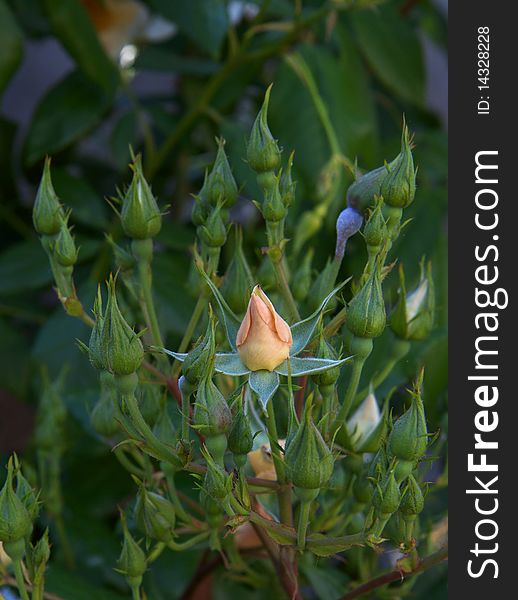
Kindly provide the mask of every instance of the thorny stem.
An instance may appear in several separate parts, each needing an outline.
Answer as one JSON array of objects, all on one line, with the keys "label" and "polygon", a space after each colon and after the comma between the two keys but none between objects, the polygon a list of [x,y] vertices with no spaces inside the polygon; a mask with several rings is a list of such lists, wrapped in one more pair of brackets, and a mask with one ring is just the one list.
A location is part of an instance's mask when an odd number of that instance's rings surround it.
[{"label": "thorny stem", "polygon": [[351,600],[367,594],[378,588],[395,581],[399,581],[411,577],[428,569],[448,559],[448,546],[446,545],[438,551],[431,555],[419,561],[417,565],[410,572],[405,572],[397,569],[373,579],[358,587],[340,598],[339,600]]}]

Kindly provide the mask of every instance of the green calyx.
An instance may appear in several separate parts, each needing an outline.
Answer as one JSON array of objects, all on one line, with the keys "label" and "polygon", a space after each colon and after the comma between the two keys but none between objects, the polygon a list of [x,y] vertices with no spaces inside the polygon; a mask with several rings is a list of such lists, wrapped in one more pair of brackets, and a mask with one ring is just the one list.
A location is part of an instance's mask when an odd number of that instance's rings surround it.
[{"label": "green calyx", "polygon": [[251,271],[243,251],[242,240],[242,230],[237,227],[235,237],[235,244],[233,257],[228,267],[220,290],[223,296],[234,313],[239,314],[245,313],[247,308],[251,290],[254,286],[254,282]]},{"label": "green calyx", "polygon": [[23,475],[19,466],[16,475],[16,496],[21,500],[27,511],[32,522],[34,522],[38,516],[40,507],[37,494],[35,493],[34,489]]},{"label": "green calyx", "polygon": [[393,469],[392,471],[387,472],[380,483],[376,485],[376,487],[372,501],[375,508],[380,518],[385,518],[397,511],[401,500],[401,494],[400,489],[395,477]]},{"label": "green calyx", "polygon": [[356,336],[364,338],[374,338],[380,336],[384,329],[386,324],[386,315],[381,283],[380,266],[376,265],[371,272],[367,280],[363,286],[350,302],[348,307],[346,323],[349,330]]},{"label": "green calyx", "polygon": [[194,414],[194,427],[200,430],[201,433],[206,436],[214,436],[228,432],[232,424],[232,414],[224,397],[212,380],[212,375],[208,374],[202,380],[199,385],[196,395]]},{"label": "green calyx", "polygon": [[[7,544],[13,544],[28,537],[32,531],[32,521],[31,516],[23,501],[18,497],[13,488],[14,464],[12,456],[9,460],[7,470],[7,477],[3,487],[0,491],[0,539],[6,546],[6,550],[9,554]],[[19,560],[22,556],[16,556],[10,555],[13,560]],[[13,550],[18,551],[18,546],[12,546]]]},{"label": "green calyx", "polygon": [[411,142],[408,127],[404,123],[401,140],[401,150],[397,157],[386,167],[388,172],[386,176],[383,180],[380,187],[380,192],[383,197],[386,204],[396,208],[405,208],[413,202],[416,189],[416,170],[414,165],[411,147]]},{"label": "green calyx", "polygon": [[227,237],[227,228],[224,217],[223,209],[221,204],[217,204],[214,208],[211,208],[205,221],[203,224],[197,227],[197,235],[204,244],[210,248],[220,248],[225,244]]},{"label": "green calyx", "polygon": [[283,220],[287,214],[287,209],[283,202],[283,200],[279,188],[280,176],[275,176],[273,180],[273,185],[265,189],[264,199],[261,207],[261,211],[265,220],[272,223],[277,223]]},{"label": "green calyx", "polygon": [[172,540],[175,536],[174,529],[176,521],[176,512],[172,503],[164,497],[154,492],[150,492],[141,485],[138,495],[137,502],[135,508],[135,517],[138,528],[144,533],[147,538],[154,539],[166,543]]},{"label": "green calyx", "polygon": [[225,208],[229,208],[235,203],[238,193],[238,188],[234,178],[224,149],[225,140],[222,138],[217,139],[218,149],[215,161],[213,167],[204,184],[206,191],[208,202],[213,206],[220,205]]},{"label": "green calyx", "polygon": [[417,341],[427,339],[433,328],[435,313],[435,295],[431,261],[426,264],[422,259],[420,266],[420,280],[416,288],[409,293],[406,292],[404,271],[401,264],[399,271],[400,283],[398,301],[390,316],[389,323],[392,330],[398,337],[404,340]]},{"label": "green calyx", "polygon": [[421,488],[413,475],[411,473],[407,480],[407,484],[401,502],[399,509],[405,519],[410,519],[416,516],[422,512],[424,507],[424,497]]},{"label": "green calyx", "polygon": [[267,115],[270,95],[272,86],[270,85],[266,92],[263,104],[255,120],[247,146],[247,160],[251,168],[258,173],[273,171],[279,168],[281,163],[281,152],[268,126],[267,119]]},{"label": "green calyx", "polygon": [[52,183],[50,169],[50,158],[46,157],[42,178],[37,193],[35,202],[33,208],[33,224],[35,229],[39,234],[51,236],[59,233],[65,215]]},{"label": "green calyx", "polygon": [[237,407],[233,416],[232,426],[228,438],[228,448],[234,455],[245,456],[253,449],[253,435],[248,418],[244,411],[241,399],[239,398],[235,404]]},{"label": "green calyx", "polygon": [[183,363],[182,372],[184,378],[190,389],[194,390],[200,381],[208,374],[212,372],[215,354],[215,320],[212,311],[210,311],[209,319],[206,331],[203,337],[187,355]]},{"label": "green calyx", "polygon": [[[328,388],[334,386],[340,375],[340,367],[334,367],[320,373],[312,376],[313,381],[321,388]],[[319,339],[318,347],[316,351],[316,356],[326,359],[334,360],[338,360],[338,354],[334,348],[329,344],[325,338],[321,328]]]},{"label": "green calyx", "polygon": [[155,198],[143,174],[140,156],[137,156],[134,161],[131,167],[133,171],[133,179],[123,199],[121,214],[121,221],[125,234],[132,239],[146,239],[155,237],[161,229],[162,217]]},{"label": "green calyx", "polygon": [[383,200],[381,197],[377,196],[375,199],[375,208],[371,211],[363,232],[365,241],[368,247],[375,249],[375,251],[380,249],[388,239],[388,229],[382,212]]},{"label": "green calyx", "polygon": [[70,214],[69,212],[61,221],[60,230],[55,240],[52,244],[52,252],[59,264],[63,267],[72,267],[77,261],[78,255],[78,251],[75,245],[74,239],[71,233],[71,230],[68,225],[68,221]]},{"label": "green calyx", "polygon": [[121,520],[124,538],[121,553],[117,562],[118,568],[117,570],[124,575],[134,583],[136,579],[141,579],[147,568],[147,562],[145,553],[133,537],[130,532],[127,526],[125,515],[121,512]]},{"label": "green calyx", "polygon": [[101,348],[101,333],[104,319],[102,295],[101,293],[100,286],[97,287],[97,295],[94,301],[93,312],[95,318],[95,322],[90,335],[88,350],[89,359],[93,367],[100,370],[104,369],[104,363]]},{"label": "green calyx", "polygon": [[393,426],[388,439],[388,449],[391,456],[396,458],[401,461],[406,461],[414,465],[424,455],[427,445],[427,438],[428,434],[423,402],[417,388],[412,394],[412,403],[406,412],[396,420]]},{"label": "green calyx", "polygon": [[204,224],[210,212],[210,204],[208,198],[208,170],[206,170],[202,187],[197,195],[193,195],[194,202],[191,215],[191,219],[194,225],[198,227]]},{"label": "green calyx", "polygon": [[293,150],[288,159],[286,167],[283,171],[280,178],[279,189],[283,205],[288,209],[292,205],[295,200],[296,184],[292,178],[292,169],[294,154]]},{"label": "green calyx", "polygon": [[138,370],[143,360],[144,352],[140,338],[125,320],[121,313],[117,303],[115,279],[112,275],[107,283],[108,291],[108,299],[99,338],[101,360],[103,369],[115,375],[130,375]]},{"label": "green calyx", "polygon": [[311,490],[319,489],[327,483],[332,475],[334,460],[332,453],[326,444],[321,434],[312,419],[312,403],[310,398],[306,405],[303,417],[296,431],[287,444],[285,455],[285,461],[290,479],[296,487]]}]

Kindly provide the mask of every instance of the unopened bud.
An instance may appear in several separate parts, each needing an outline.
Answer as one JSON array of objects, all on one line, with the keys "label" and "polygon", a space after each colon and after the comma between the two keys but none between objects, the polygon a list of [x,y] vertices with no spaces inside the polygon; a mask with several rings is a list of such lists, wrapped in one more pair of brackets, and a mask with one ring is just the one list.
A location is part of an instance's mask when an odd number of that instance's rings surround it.
[{"label": "unopened bud", "polygon": [[412,474],[410,474],[407,480],[407,485],[399,509],[405,519],[410,519],[414,518],[424,510],[424,497],[420,486]]},{"label": "unopened bud", "polygon": [[363,286],[353,298],[349,304],[347,313],[346,324],[348,328],[355,336],[363,338],[374,338],[380,336],[384,329],[386,324],[386,315],[381,283],[380,269],[378,264],[371,272],[367,280]]},{"label": "unopened bud", "polygon": [[335,258],[342,261],[345,251],[347,240],[355,234],[360,229],[363,222],[363,218],[359,212],[355,208],[347,207],[346,209],[342,210],[337,219],[336,224],[337,238],[336,243]]},{"label": "unopened bud", "polygon": [[50,170],[50,158],[47,157],[45,161],[44,170],[37,194],[33,209],[33,223],[36,230],[39,234],[51,236],[59,233],[64,215],[62,207],[52,184]]},{"label": "unopened bud", "polygon": [[281,153],[276,141],[273,137],[267,123],[267,114],[270,95],[272,86],[270,85],[266,92],[263,104],[255,120],[247,147],[247,159],[250,166],[256,172],[261,173],[278,169],[281,163]]},{"label": "unopened bud", "polygon": [[274,179],[273,185],[265,190],[265,196],[261,208],[264,219],[268,222],[276,223],[285,218],[287,213],[287,209],[284,204],[279,189],[279,178],[277,175]]},{"label": "unopened bud", "polygon": [[176,513],[173,504],[168,500],[162,496],[154,492],[150,492],[141,486],[139,492],[135,509],[135,516],[138,528],[145,534],[147,538],[154,539],[166,543],[172,540],[175,535],[174,530],[176,519]]},{"label": "unopened bud", "polygon": [[131,588],[139,587],[142,581],[142,577],[147,568],[147,563],[145,554],[139,545],[135,540],[129,531],[126,522],[125,516],[121,513],[121,519],[123,530],[124,539],[121,553],[117,562],[118,566],[117,570],[125,576]]},{"label": "unopened bud", "polygon": [[205,221],[205,223],[197,228],[197,234],[201,241],[208,247],[219,248],[225,244],[227,237],[227,227],[226,227],[221,205],[216,205],[209,213]]},{"label": "unopened bud", "polygon": [[399,486],[396,481],[393,470],[390,470],[385,476],[375,490],[373,497],[373,503],[380,518],[383,519],[397,511],[400,503],[401,497]]},{"label": "unopened bud", "polygon": [[371,211],[364,228],[364,238],[370,253],[376,254],[380,249],[388,238],[388,229],[382,212],[383,200],[381,197],[376,197],[376,203],[375,208]]},{"label": "unopened bud", "polygon": [[67,214],[61,222],[59,233],[55,241],[52,245],[52,251],[58,263],[64,267],[71,267],[77,262],[78,254],[73,237],[72,237],[70,228],[68,226],[68,222],[69,214]]},{"label": "unopened bud", "polygon": [[414,199],[416,187],[416,171],[413,160],[410,137],[408,127],[404,123],[401,140],[401,150],[397,157],[387,166],[388,173],[381,183],[380,192],[383,197],[386,204],[395,208],[405,208],[411,204]]},{"label": "unopened bud", "polygon": [[30,514],[22,501],[15,493],[13,487],[14,465],[12,456],[8,463],[8,468],[7,477],[3,487],[0,491],[0,541],[3,542],[5,550],[12,560],[18,560],[22,558],[25,552],[25,539],[29,536],[32,531],[32,522]]},{"label": "unopened bud", "polygon": [[108,300],[100,337],[100,344],[103,368],[115,375],[128,375],[137,371],[141,365],[144,355],[143,347],[140,338],[128,324],[121,313],[117,303],[115,279],[111,276],[107,283],[108,291]]},{"label": "unopened bud", "polygon": [[138,156],[132,165],[133,175],[132,181],[123,199],[121,215],[121,220],[124,231],[129,238],[136,239],[146,239],[154,237],[158,234],[161,228],[162,219],[159,207],[145,178],[142,169],[141,160]]},{"label": "unopened bud", "polygon": [[213,381],[211,375],[206,375],[200,383],[196,394],[196,398],[194,414],[194,425],[204,436],[215,436],[227,432],[231,426],[232,422],[232,416],[226,400]]},{"label": "unopened bud", "polygon": [[214,206],[219,205],[226,208],[231,207],[237,199],[238,189],[236,182],[234,178],[224,149],[225,141],[222,137],[217,140],[218,145],[218,149],[215,161],[212,169],[207,179],[206,184],[207,198],[210,204]]},{"label": "unopened bud", "polygon": [[96,432],[105,437],[110,438],[114,436],[120,429],[119,421],[120,411],[118,406],[116,390],[113,375],[106,371],[102,371],[100,375],[100,394],[98,400],[93,409],[90,418],[92,425]]},{"label": "unopened bud", "polygon": [[390,455],[402,461],[406,461],[413,465],[424,455],[427,445],[427,427],[424,407],[419,390],[416,389],[412,394],[412,403],[406,412],[396,420],[388,439],[388,447]]},{"label": "unopened bud", "polygon": [[241,400],[238,398],[236,411],[233,417],[233,423],[228,438],[228,448],[233,453],[238,466],[243,466],[246,462],[247,454],[253,449],[253,435],[248,417],[244,412]]},{"label": "unopened bud", "polygon": [[214,317],[210,316],[206,331],[203,337],[199,342],[188,354],[183,363],[182,370],[183,376],[188,384],[194,389],[201,380],[204,377],[211,372],[212,367],[215,354],[215,324]]},{"label": "unopened bud", "polygon": [[295,200],[296,182],[293,181],[292,176],[292,168],[293,162],[294,152],[292,152],[289,157],[286,168],[282,173],[280,180],[279,188],[281,196],[282,201],[285,207],[288,208],[292,205]]}]

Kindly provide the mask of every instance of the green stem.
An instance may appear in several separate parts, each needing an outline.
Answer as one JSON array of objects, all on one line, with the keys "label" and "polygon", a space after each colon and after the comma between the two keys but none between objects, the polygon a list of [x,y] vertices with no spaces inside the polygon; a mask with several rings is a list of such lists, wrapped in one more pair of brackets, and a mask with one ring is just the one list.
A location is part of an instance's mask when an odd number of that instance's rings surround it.
[{"label": "green stem", "polygon": [[29,598],[24,579],[22,567],[22,561],[18,559],[19,560],[13,560],[13,568],[17,585],[21,600],[29,600]]},{"label": "green stem", "polygon": [[171,550],[176,551],[183,551],[188,549],[192,547],[198,543],[208,538],[210,534],[210,530],[206,530],[190,539],[185,542],[179,543],[172,541],[168,542],[167,545]]},{"label": "green stem", "polygon": [[144,479],[144,470],[138,467],[131,462],[126,455],[124,450],[120,447],[113,448],[113,451],[115,456],[119,462],[124,468],[128,472],[135,475],[140,479]]},{"label": "green stem", "polygon": [[34,581],[33,583],[31,595],[31,600],[43,600],[44,596],[44,581],[43,577],[41,577]]},{"label": "green stem", "polygon": [[309,523],[309,519],[312,501],[301,501],[299,508],[299,518],[297,530],[297,545],[299,550],[302,551],[304,550],[306,542],[306,534]]},{"label": "green stem", "polygon": [[266,423],[277,480],[280,485],[277,492],[280,517],[282,522],[287,525],[293,526],[293,515],[291,497],[291,488],[287,483],[285,467],[278,445],[278,435],[276,423],[274,407],[271,399],[267,407]]},{"label": "green stem", "polygon": [[390,374],[398,362],[404,358],[409,352],[411,345],[409,341],[396,338],[393,343],[391,353],[382,370],[375,375],[370,385],[362,389],[355,397],[352,408],[355,409],[368,394],[370,387],[374,390],[382,384]]},{"label": "green stem", "polygon": [[334,431],[344,424],[348,415],[357,392],[363,368],[366,360],[372,350],[372,339],[368,338],[359,338],[354,335],[351,345],[351,350],[354,355],[352,372],[343,402],[335,422]]},{"label": "green stem", "polygon": [[132,600],[141,600],[140,590],[140,586],[139,586],[133,585],[135,586],[131,586],[132,596]]},{"label": "green stem", "polygon": [[153,339],[154,344],[160,347],[164,347],[154,303],[152,295],[152,275],[151,264],[153,253],[153,243],[152,239],[147,239],[143,240],[132,240],[132,250],[137,262],[137,267],[140,290],[145,317]]},{"label": "green stem", "polygon": [[174,473],[170,471],[166,474],[166,480],[170,499],[174,506],[176,510],[178,517],[187,523],[190,523],[192,520],[191,516],[187,513],[182,505],[176,492],[176,486],[174,478]]}]

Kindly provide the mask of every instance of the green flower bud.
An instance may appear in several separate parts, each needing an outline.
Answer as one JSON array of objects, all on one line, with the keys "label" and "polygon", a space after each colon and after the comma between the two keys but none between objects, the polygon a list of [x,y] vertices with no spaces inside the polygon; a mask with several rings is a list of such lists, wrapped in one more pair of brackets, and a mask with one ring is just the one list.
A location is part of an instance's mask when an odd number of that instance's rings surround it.
[{"label": "green flower bud", "polygon": [[242,232],[240,228],[236,229],[234,255],[227,269],[223,283],[220,289],[223,296],[232,310],[237,314],[241,314],[245,313],[247,308],[251,290],[254,286],[254,282],[251,271],[243,251],[242,242]]},{"label": "green flower bud", "polygon": [[385,475],[385,476],[375,490],[373,497],[373,503],[380,518],[385,518],[397,511],[401,500],[401,495],[400,490],[395,478],[393,469]]},{"label": "green flower bud", "polygon": [[327,483],[333,472],[334,459],[321,434],[314,423],[311,416],[312,408],[312,403],[307,401],[303,417],[295,434],[287,444],[285,455],[285,463],[291,480],[295,487],[312,490],[319,489]]},{"label": "green flower bud", "polygon": [[74,240],[71,234],[71,231],[68,226],[68,219],[71,213],[69,213],[62,219],[59,233],[55,241],[52,245],[52,251],[58,263],[64,267],[71,267],[77,262],[78,252],[76,248]]},{"label": "green flower bud", "polygon": [[238,193],[238,188],[234,178],[224,149],[225,140],[222,138],[217,139],[218,149],[214,164],[206,182],[207,198],[210,204],[214,206],[221,205],[222,207],[229,208],[235,203]]},{"label": "green flower bud", "polygon": [[125,576],[129,583],[130,587],[139,587],[142,581],[142,577],[147,568],[147,560],[144,552],[135,540],[129,531],[126,523],[126,519],[123,513],[121,513],[121,520],[123,531],[124,539],[120,556],[117,562],[118,566],[117,570]]},{"label": "green flower bud", "polygon": [[215,324],[214,317],[210,316],[206,331],[203,338],[199,342],[188,354],[183,363],[182,370],[183,377],[193,390],[204,377],[212,372],[214,356],[215,356],[215,331],[214,333]]},{"label": "green flower bud", "polygon": [[44,170],[37,194],[33,209],[33,222],[35,230],[40,234],[51,236],[59,233],[64,216],[63,210],[52,184],[50,170],[50,164],[51,160],[48,156],[45,161]]},{"label": "green flower bud", "polygon": [[204,436],[216,436],[219,434],[226,433],[230,428],[232,424],[232,416],[227,403],[224,397],[212,380],[211,375],[206,375],[200,383],[196,394],[196,398],[194,414],[194,425]]},{"label": "green flower bud", "polygon": [[363,218],[359,212],[354,208],[348,207],[339,214],[336,223],[337,238],[336,242],[335,257],[340,262],[343,258],[345,251],[347,240],[355,234],[360,229],[363,222]]},{"label": "green flower bud", "polygon": [[100,375],[100,393],[99,398],[92,411],[90,417],[91,423],[96,432],[105,437],[110,438],[114,436],[120,429],[119,421],[120,411],[117,400],[117,395],[113,375],[103,370]]},{"label": "green flower bud", "polygon": [[314,254],[314,249],[310,248],[305,254],[300,265],[293,275],[292,289],[296,302],[303,302],[308,295],[311,286],[312,272],[311,274],[312,261]]},{"label": "green flower bud", "polygon": [[261,211],[266,221],[275,223],[284,219],[287,214],[287,209],[284,204],[279,189],[280,176],[276,176],[274,179],[273,185],[266,189],[263,204],[262,202]]},{"label": "green flower bud", "polygon": [[271,84],[266,92],[263,104],[255,120],[247,147],[247,159],[250,166],[256,172],[261,173],[278,169],[281,163],[281,153],[276,141],[273,137],[268,126],[267,119],[267,114],[271,89]]},{"label": "green flower bud", "polygon": [[[0,541],[4,543],[4,548],[8,555],[14,560],[20,559],[23,555],[25,551],[24,546],[24,540],[32,533],[32,520],[28,510],[22,501],[15,493],[13,487],[14,464],[12,456],[8,463],[8,468],[7,477],[3,487],[0,493]],[[22,541],[23,545],[18,543]]]},{"label": "green flower bud", "polygon": [[388,238],[388,229],[382,212],[383,200],[381,197],[376,197],[375,203],[376,201],[375,208],[371,211],[364,228],[364,238],[367,245],[372,253],[377,253]]},{"label": "green flower bud", "polygon": [[404,492],[399,509],[405,519],[410,519],[414,518],[424,510],[424,497],[421,488],[413,475],[409,475],[405,492]]},{"label": "green flower bud", "polygon": [[388,173],[381,183],[380,192],[383,197],[386,204],[396,208],[405,208],[411,204],[414,199],[416,187],[416,171],[414,165],[411,147],[411,142],[408,127],[404,123],[401,140],[401,150],[397,157],[387,166]]},{"label": "green flower bud", "polygon": [[353,298],[349,304],[347,313],[346,324],[348,328],[355,336],[363,338],[374,338],[380,336],[385,327],[386,321],[386,315],[381,283],[380,269],[378,264],[371,272],[367,280],[363,286]]},{"label": "green flower bud", "polygon": [[394,424],[388,439],[388,449],[391,456],[395,457],[401,461],[407,461],[414,465],[425,453],[427,445],[427,426],[423,403],[418,389],[412,395],[412,403],[408,410],[401,416],[397,420]]},{"label": "green flower bud", "polygon": [[203,452],[207,463],[207,471],[204,479],[203,488],[204,493],[210,498],[217,501],[224,501],[227,499],[231,489],[232,483],[231,477],[227,473],[222,466],[221,466],[214,461],[208,452]]},{"label": "green flower bud", "polygon": [[146,239],[154,237],[158,234],[161,228],[162,219],[160,211],[155,198],[144,176],[142,169],[140,156],[137,156],[131,168],[133,171],[133,179],[123,199],[121,214],[121,221],[125,234],[132,239]]},{"label": "green flower bud", "polygon": [[44,533],[38,541],[35,546],[31,545],[32,549],[31,555],[31,561],[36,571],[43,566],[47,564],[50,558],[50,546],[48,536],[48,527]]},{"label": "green flower bud", "polygon": [[135,517],[138,528],[144,533],[147,538],[154,539],[166,543],[172,540],[175,536],[174,529],[176,521],[176,513],[173,504],[168,500],[162,496],[154,492],[149,492],[141,485],[138,495],[137,502],[135,508]]},{"label": "green flower bud", "polygon": [[387,175],[387,170],[385,166],[382,166],[366,173],[358,178],[348,189],[347,194],[347,205],[362,213],[369,206],[370,206],[375,195],[380,195],[380,191],[381,183]]},{"label": "green flower bud", "polygon": [[202,187],[197,195],[193,195],[194,202],[191,215],[191,219],[194,225],[198,227],[204,224],[210,212],[210,204],[208,198],[208,169],[205,170],[204,181]]},{"label": "green flower bud", "polygon": [[371,478],[377,480],[386,473],[389,465],[385,444],[382,444],[370,462],[367,475]]},{"label": "green flower bud", "polygon": [[[319,374],[312,376],[314,383],[320,387],[327,388],[335,385],[340,375],[340,367],[336,367],[327,370]],[[328,343],[323,334],[323,330],[320,331],[318,347],[316,351],[316,357],[334,360],[338,360],[338,354],[334,348]]]},{"label": "green flower bud", "polygon": [[19,467],[16,476],[16,495],[21,501],[25,507],[30,517],[32,522],[34,522],[38,516],[39,512],[39,504],[38,497],[32,487],[22,473]]},{"label": "green flower bud", "polygon": [[104,321],[102,295],[101,296],[100,286],[98,286],[96,298],[94,302],[93,311],[95,318],[95,322],[91,332],[88,348],[89,359],[94,368],[102,370],[104,367],[104,362],[101,350],[101,334],[103,322]]},{"label": "green flower bud", "polygon": [[231,429],[228,438],[228,449],[235,455],[235,459],[239,466],[243,466],[246,462],[246,455],[253,449],[253,435],[248,417],[244,412],[241,400],[236,401],[237,407],[234,415]]},{"label": "green flower bud", "polygon": [[294,153],[293,150],[289,157],[286,168],[281,175],[279,189],[283,205],[288,209],[292,205],[295,200],[296,182],[293,182],[292,175],[292,169]]},{"label": "green flower bud", "polygon": [[405,286],[405,279],[403,267],[399,268],[400,281],[399,296],[398,301],[390,317],[390,327],[397,336],[404,340],[423,340],[427,338],[433,327],[435,312],[435,297],[431,263],[425,264],[423,259],[420,266],[421,274],[418,286],[411,292],[407,294]]},{"label": "green flower bud", "polygon": [[204,225],[199,226],[197,229],[197,235],[204,244],[209,247],[220,248],[225,244],[227,237],[227,228],[223,217],[223,213],[221,205],[217,205],[209,213]]},{"label": "green flower bud", "polygon": [[108,299],[100,336],[100,344],[103,368],[115,375],[128,375],[137,371],[142,363],[144,355],[143,347],[140,338],[128,324],[122,315],[117,303],[115,279],[111,276],[107,284],[108,290]]}]

